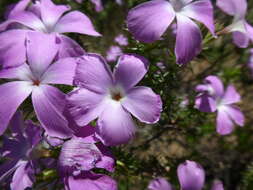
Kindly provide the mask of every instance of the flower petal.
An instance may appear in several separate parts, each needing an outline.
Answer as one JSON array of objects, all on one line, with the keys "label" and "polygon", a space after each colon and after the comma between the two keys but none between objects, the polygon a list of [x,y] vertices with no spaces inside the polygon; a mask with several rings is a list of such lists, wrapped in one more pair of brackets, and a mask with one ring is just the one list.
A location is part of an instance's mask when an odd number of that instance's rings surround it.
[{"label": "flower petal", "polygon": [[76,59],[74,58],[64,58],[66,59],[61,59],[59,60],[55,63],[50,66],[49,67],[43,75],[42,78],[41,82],[44,83],[57,84],[61,84],[72,85],[73,83],[75,73],[76,65]]},{"label": "flower petal", "polygon": [[0,42],[1,40],[0,47],[0,63],[4,69],[5,68],[16,66],[23,64],[26,60],[26,51],[25,42],[27,30],[22,30],[19,29],[15,30],[11,30],[4,32],[0,33]]},{"label": "flower petal", "polygon": [[151,1],[143,3],[136,7],[130,10],[127,17],[127,24],[130,31],[133,34],[136,39],[140,41],[149,43],[154,41],[159,40],[162,35],[175,18],[175,13],[170,3],[164,0],[157,0],[155,1]]},{"label": "flower petal", "polygon": [[248,36],[251,40],[253,43],[253,27],[245,21],[245,25],[246,31],[248,34]]},{"label": "flower petal", "polygon": [[117,83],[125,89],[126,91],[137,84],[145,75],[147,73],[149,64],[148,60],[147,60],[143,57],[135,55],[130,55],[125,54],[120,57],[116,66],[113,73],[115,78],[115,82]]},{"label": "flower petal", "polygon": [[203,94],[197,97],[196,98],[195,103],[195,107],[202,112],[215,112],[217,108],[216,107],[216,103],[215,99],[211,96],[210,96],[207,94]]},{"label": "flower petal", "polygon": [[211,190],[224,190],[223,183],[219,180],[215,180],[213,183]]},{"label": "flower petal", "polygon": [[46,25],[47,29],[51,31],[57,22],[63,14],[64,13],[69,10],[70,10],[70,8],[69,6],[61,5],[56,5],[50,0],[41,0],[40,3],[39,8],[40,6],[41,17],[44,24]]},{"label": "flower petal", "polygon": [[226,90],[221,102],[222,104],[226,104],[226,105],[235,103],[240,102],[241,98],[240,94],[238,93],[233,85],[229,85]]},{"label": "flower petal", "polygon": [[72,130],[68,127],[68,123],[66,119],[63,115],[64,108],[66,104],[65,99],[65,94],[64,94],[56,88],[46,85],[41,85],[39,86],[33,90],[32,96],[32,100],[35,111],[38,119],[45,130],[46,130],[47,134],[53,137],[66,138],[72,136]]},{"label": "flower petal", "polygon": [[103,101],[104,96],[88,90],[83,88],[74,91],[69,94],[67,98],[68,105],[67,106],[69,111],[71,115],[75,121],[79,126],[84,126],[88,124],[90,122],[98,117],[102,112],[105,108],[105,104],[106,105]]},{"label": "flower petal", "polygon": [[210,85],[212,89],[209,89],[209,93],[210,95],[214,95],[216,97],[221,97],[224,93],[224,87],[222,81],[216,76],[211,75],[205,78],[205,82],[209,84]]},{"label": "flower petal", "polygon": [[218,109],[218,111],[216,121],[216,126],[217,124],[216,129],[217,133],[219,133],[221,135],[225,135],[229,134],[233,131],[234,127],[234,125],[228,114],[222,109]]},{"label": "flower petal", "polygon": [[0,165],[0,182],[4,181],[7,178],[14,172],[19,165],[18,160],[19,159],[14,159],[16,160],[11,160],[7,161],[4,163]]},{"label": "flower petal", "polygon": [[204,24],[210,31],[214,36],[215,34],[215,27],[213,17],[213,8],[212,3],[208,0],[200,0],[189,4],[182,9],[180,13],[181,15],[181,13]]},{"label": "flower petal", "polygon": [[27,55],[29,64],[34,75],[40,79],[40,78],[45,71],[52,62],[56,55],[57,54],[59,45],[57,44],[55,39],[55,35],[43,34],[44,33],[34,32],[29,32],[27,36],[28,39],[27,44]]},{"label": "flower petal", "polygon": [[110,172],[114,172],[115,166],[115,160],[113,156],[111,151],[107,147],[102,144],[98,144],[96,145],[101,152],[102,154],[101,160],[95,164],[97,168],[101,168],[105,169]]},{"label": "flower petal", "polygon": [[113,82],[112,74],[111,71],[106,62],[101,56],[94,54],[84,54],[86,55],[82,56],[77,65],[76,71],[76,75],[74,81],[75,84],[80,87],[86,88],[95,92],[102,93],[106,93],[108,89],[108,87],[112,86]]},{"label": "flower petal", "polygon": [[136,117],[141,121],[147,123],[155,123],[159,120],[161,111],[162,111],[162,102],[160,96],[154,93],[151,88],[145,87],[136,87],[128,91],[128,92],[126,96],[122,101],[122,103],[123,107]]},{"label": "flower petal", "polygon": [[226,109],[224,110],[229,116],[237,125],[242,126],[244,125],[245,119],[243,114],[239,108],[235,106],[226,106]]},{"label": "flower petal", "polygon": [[158,178],[157,178],[153,180],[149,183],[148,188],[150,190],[173,190],[172,186],[171,185],[165,178],[160,177]]},{"label": "flower petal", "polygon": [[247,9],[247,1],[245,0],[217,0],[217,6],[222,10],[229,15],[234,16],[238,16],[242,18],[245,16]]},{"label": "flower petal", "polygon": [[32,87],[30,83],[26,82],[11,82],[0,85],[0,131],[0,135],[2,135],[6,128],[10,120],[14,114],[21,103],[29,96],[32,91]]},{"label": "flower petal", "polygon": [[238,47],[243,48],[247,48],[249,44],[249,38],[247,34],[237,31],[236,31],[232,33],[233,35],[233,43],[237,45]]},{"label": "flower petal", "polygon": [[19,166],[16,170],[12,178],[12,182],[11,182],[10,186],[12,190],[23,190],[29,187],[32,187],[34,178],[33,180],[31,177],[32,175],[33,177],[33,169],[31,167],[30,163],[27,161],[21,161]]},{"label": "flower petal", "polygon": [[179,65],[185,64],[189,62],[200,52],[201,48],[202,35],[199,28],[198,27],[194,22],[187,17],[179,14],[177,14],[177,27],[176,44],[175,51],[177,60],[177,64],[181,64]]},{"label": "flower petal", "polygon": [[[101,137],[101,141],[107,146],[119,145],[122,144],[126,143],[133,138],[133,137],[135,133],[135,125],[132,119],[130,114],[121,106],[120,102],[119,102],[112,100],[110,101],[107,106],[105,110],[103,112],[99,117],[98,122],[98,129],[97,134]],[[117,117],[114,116],[117,115]]]},{"label": "flower petal", "polygon": [[63,16],[57,23],[54,29],[55,32],[63,33],[67,33],[72,32],[83,34],[94,36],[101,36],[94,28],[94,27],[92,23],[88,17],[84,14],[78,11],[73,11]]}]

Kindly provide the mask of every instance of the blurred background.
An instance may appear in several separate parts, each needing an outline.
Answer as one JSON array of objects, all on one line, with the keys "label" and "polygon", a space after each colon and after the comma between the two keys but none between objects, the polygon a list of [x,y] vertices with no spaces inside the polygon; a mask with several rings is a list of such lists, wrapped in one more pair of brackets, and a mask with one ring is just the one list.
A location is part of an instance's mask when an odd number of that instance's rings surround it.
[{"label": "blurred background", "polygon": [[[248,65],[250,57],[250,48],[242,49],[236,47],[232,42],[231,34],[220,34],[217,39],[212,38],[211,34],[200,24],[203,36],[203,50],[192,62],[185,66],[179,66],[175,64],[174,48],[175,40],[173,27],[170,27],[161,40],[151,44],[138,43],[127,30],[125,21],[128,11],[135,6],[146,1],[140,0],[123,0],[121,5],[112,0],[103,0],[103,11],[97,12],[93,4],[87,0],[80,4],[72,0],[55,0],[54,3],[68,4],[74,9],[79,10],[89,16],[96,28],[103,36],[98,38],[74,34],[70,35],[88,52],[100,53],[108,59],[112,67],[116,64],[116,57],[122,53],[134,53],[142,55],[150,61],[150,69],[145,78],[141,83],[152,88],[157,93],[161,95],[163,102],[163,111],[160,121],[154,125],[146,125],[138,122],[138,130],[135,139],[128,145],[112,148],[117,161],[116,171],[112,176],[119,182],[119,190],[142,190],[146,189],[149,181],[155,177],[160,176],[164,177],[174,185],[175,189],[180,189],[176,172],[177,166],[186,160],[194,160],[201,164],[206,172],[206,184],[204,189],[210,189],[213,179],[220,179],[227,190],[253,190],[253,70]],[[209,75],[217,75],[222,79],[225,85],[233,84],[242,96],[241,107],[246,117],[246,123],[243,128],[237,127],[231,135],[221,136],[216,133],[215,113],[202,113],[194,108],[194,99],[196,95],[193,88]],[[225,14],[216,7],[214,2],[216,32],[222,31],[226,25],[231,24],[233,18]],[[4,14],[6,7],[18,0],[0,0],[0,19],[4,22]],[[128,45],[120,45],[115,42],[115,37],[122,34],[128,38]],[[57,175],[53,172],[45,177],[38,176],[39,183],[50,182]],[[249,6],[247,17],[248,22],[253,24],[253,1],[248,1]],[[41,147],[41,156],[56,155],[58,150],[45,150]],[[32,109],[31,104],[26,104],[22,109],[28,112]],[[46,189],[38,185],[35,189]],[[63,89],[67,92],[71,89]]]}]

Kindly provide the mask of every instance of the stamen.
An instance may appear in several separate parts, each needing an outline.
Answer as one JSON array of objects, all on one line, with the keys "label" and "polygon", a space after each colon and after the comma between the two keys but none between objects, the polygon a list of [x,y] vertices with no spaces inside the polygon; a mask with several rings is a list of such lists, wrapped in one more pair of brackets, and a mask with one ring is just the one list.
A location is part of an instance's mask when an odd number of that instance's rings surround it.
[{"label": "stamen", "polygon": [[40,85],[40,81],[38,80],[33,80],[33,85],[38,86]]},{"label": "stamen", "polygon": [[120,93],[119,92],[117,93],[112,95],[112,99],[117,101],[121,101],[120,100],[122,97]]}]

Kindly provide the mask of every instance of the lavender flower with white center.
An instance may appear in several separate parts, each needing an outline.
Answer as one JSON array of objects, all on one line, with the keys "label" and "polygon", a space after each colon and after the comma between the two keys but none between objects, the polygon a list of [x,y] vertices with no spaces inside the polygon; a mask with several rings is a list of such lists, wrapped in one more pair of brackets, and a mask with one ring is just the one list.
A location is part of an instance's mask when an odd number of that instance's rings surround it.
[{"label": "lavender flower with white center", "polygon": [[122,49],[118,46],[111,46],[107,52],[106,59],[108,62],[112,62],[117,60],[119,56],[121,56],[123,54]]},{"label": "lavender flower with white center", "polygon": [[15,80],[15,81],[5,83],[0,86],[0,134],[3,134],[10,120],[21,103],[31,94],[33,105],[38,119],[48,135],[55,137],[64,138],[72,136],[72,130],[68,127],[68,123],[66,119],[63,115],[66,100],[65,99],[65,94],[49,84],[59,84],[72,85],[76,66],[76,62],[74,58],[67,58],[59,60],[53,64],[51,64],[57,55],[59,47],[58,44],[54,43],[55,39],[55,35],[50,35],[34,32],[29,32],[26,47],[26,51],[28,62],[16,67],[0,70],[0,78]]},{"label": "lavender flower with white center", "polygon": [[6,179],[12,177],[11,181],[10,186],[12,190],[23,190],[28,187],[32,187],[34,181],[35,175],[35,170],[34,159],[36,159],[32,157],[32,152],[34,148],[38,145],[41,140],[41,128],[35,125],[30,121],[23,122],[22,118],[21,113],[17,112],[14,116],[10,123],[10,128],[12,133],[10,138],[5,137],[3,142],[3,146],[0,150],[2,156],[9,159],[6,163],[3,163],[0,167],[0,181],[6,181]]},{"label": "lavender flower with white center", "polygon": [[242,127],[244,124],[244,115],[237,106],[233,105],[241,100],[240,96],[236,90],[233,85],[229,85],[225,91],[223,85],[221,81],[218,77],[214,76],[208,76],[205,80],[205,84],[198,85],[196,88],[196,91],[199,92],[195,102],[196,108],[203,112],[213,112],[217,111],[217,116],[216,121],[217,125],[216,129],[219,134],[224,135],[230,134],[234,128],[234,123]]},{"label": "lavender flower with white center", "polygon": [[217,6],[226,13],[231,16],[235,16],[232,24],[225,28],[225,31],[232,32],[233,36],[233,41],[238,47],[243,48],[247,48],[249,44],[250,41],[253,41],[253,28],[245,19],[246,14],[247,10],[247,0],[217,0]]},{"label": "lavender flower with white center", "polygon": [[110,172],[114,172],[115,163],[114,159],[109,149],[102,144],[99,144],[99,140],[95,136],[95,127],[89,126],[85,126],[80,129],[71,139],[63,144],[62,148],[58,162],[58,166],[60,174],[62,178],[66,189],[73,190],[78,189],[84,187],[88,190],[101,190],[99,189],[108,190],[116,190],[117,188],[116,182],[108,176],[94,173],[90,171],[95,168],[101,168],[105,169]]},{"label": "lavender flower with white center", "polygon": [[129,13],[127,19],[127,24],[130,31],[134,36],[138,40],[143,42],[150,43],[160,39],[163,34],[176,17],[177,23],[177,29],[175,51],[177,62],[177,64],[185,64],[192,60],[201,50],[201,45],[202,37],[201,32],[198,26],[191,20],[193,19],[198,21],[204,24],[210,31],[214,36],[213,10],[212,3],[208,0],[199,0],[195,1],[189,0],[152,0],[139,5],[132,9]]},{"label": "lavender flower with white center", "polygon": [[157,178],[153,180],[149,183],[148,188],[150,190],[173,190],[172,186],[171,185],[165,178],[160,177],[158,178]]},{"label": "lavender flower with white center", "polygon": [[[32,0],[22,0],[13,7],[13,8],[8,14],[8,18],[5,22],[0,25],[0,31],[7,31],[0,33],[0,58],[2,61],[3,67],[6,68],[16,66],[21,64],[26,61],[26,56],[25,41],[27,32],[33,31],[39,33],[51,34],[55,36],[55,43],[57,43],[61,46],[57,56],[60,58],[68,57],[79,56],[84,54],[84,50],[74,41],[68,37],[62,34],[71,32],[95,36],[100,36],[99,32],[96,32],[89,18],[84,14],[78,11],[73,11],[65,13],[70,10],[70,7],[62,5],[56,5],[50,0],[38,0],[33,3],[32,4]],[[11,26],[11,30],[10,30],[6,30],[10,28]],[[12,38],[8,37],[12,35]]]},{"label": "lavender flower with white center", "polygon": [[204,185],[205,179],[205,172],[201,165],[193,161],[191,161],[187,160],[187,161],[179,165],[177,169],[177,173],[180,184],[182,190],[201,190]]},{"label": "lavender flower with white center", "polygon": [[116,36],[114,40],[115,42],[122,46],[127,46],[128,44],[128,40],[123,34],[119,34],[121,35]]},{"label": "lavender flower with white center", "polygon": [[162,103],[159,95],[157,95],[149,88],[141,86],[135,86],[144,76],[148,69],[148,61],[142,57],[135,55],[123,55],[119,58],[118,63],[112,74],[106,62],[101,56],[94,54],[85,54],[77,65],[74,83],[80,88],[70,93],[67,99],[69,111],[73,118],[79,126],[84,126],[98,117],[97,123],[98,127],[97,133],[105,145],[117,145],[128,142],[135,135],[135,125],[130,114],[134,116],[144,123],[152,124],[157,122],[159,120],[162,109]]}]

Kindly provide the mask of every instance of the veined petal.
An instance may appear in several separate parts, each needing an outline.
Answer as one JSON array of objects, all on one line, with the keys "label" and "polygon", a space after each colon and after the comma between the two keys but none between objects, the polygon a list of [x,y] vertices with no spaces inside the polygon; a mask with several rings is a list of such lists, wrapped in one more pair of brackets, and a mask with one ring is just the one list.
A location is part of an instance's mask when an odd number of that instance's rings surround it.
[{"label": "veined petal", "polygon": [[136,39],[145,42],[149,43],[154,41],[159,40],[162,35],[175,18],[175,13],[171,5],[168,1],[164,0],[158,0],[154,1],[151,1],[143,3],[136,7],[130,10],[127,17],[127,24],[130,31],[133,34]]},{"label": "veined petal", "polygon": [[74,32],[76,33],[85,34],[93,36],[102,36],[97,32],[96,31],[92,23],[88,17],[84,14],[78,11],[73,11],[63,16],[57,23],[54,29],[55,32],[64,33]]},{"label": "veined petal", "polygon": [[234,125],[231,119],[227,113],[228,112],[226,112],[222,109],[218,109],[218,111],[216,121],[216,126],[217,124],[216,129],[217,133],[219,133],[221,135],[226,135],[230,134],[233,130],[234,129]]},{"label": "veined petal", "polygon": [[55,63],[50,66],[49,67],[45,72],[42,77],[41,82],[44,83],[57,84],[61,84],[72,85],[73,83],[75,73],[76,65],[76,59],[74,58],[64,58],[66,59],[61,59],[59,60]]},{"label": "veined petal", "polygon": [[23,64],[26,60],[26,50],[25,43],[27,30],[24,30],[16,29],[14,30],[10,30],[0,33],[0,42],[1,40],[0,47],[0,64],[5,68],[16,66]]},{"label": "veined petal", "polygon": [[144,77],[148,70],[149,62],[143,57],[135,55],[129,55],[125,54],[120,57],[116,66],[114,70],[114,74],[115,82],[119,84],[127,91],[129,89],[134,86]]},{"label": "veined petal", "polygon": [[53,137],[66,138],[72,136],[72,130],[68,127],[68,123],[66,119],[63,115],[63,112],[66,104],[65,99],[65,94],[64,94],[56,88],[46,85],[40,85],[33,90],[32,96],[32,100],[35,111],[38,119],[43,127],[49,135]]},{"label": "veined petal", "polygon": [[56,5],[50,0],[41,0],[40,3],[39,8],[40,6],[41,17],[43,22],[46,26],[49,31],[53,31],[52,30],[57,22],[63,14],[64,13],[69,10],[70,10],[70,8],[69,6],[61,5]]},{"label": "veined petal", "polygon": [[126,96],[122,101],[122,106],[141,121],[147,123],[155,123],[159,120],[161,111],[162,111],[162,102],[160,96],[154,93],[150,88],[144,87],[137,87],[133,88],[129,91],[128,92]]},{"label": "veined petal", "polygon": [[210,31],[214,36],[215,34],[215,27],[213,17],[213,8],[212,3],[208,0],[200,0],[189,4],[183,8],[180,12],[182,14],[198,21],[204,24]]},{"label": "veined petal", "polygon": [[231,104],[235,103],[240,102],[241,98],[240,94],[238,93],[233,85],[229,85],[226,90],[224,96],[222,98],[221,103],[224,104]]},{"label": "veined petal", "polygon": [[226,106],[224,110],[234,122],[238,125],[242,127],[244,124],[245,119],[243,114],[239,108],[235,106]]},{"label": "veined petal", "polygon": [[39,79],[49,66],[52,62],[58,52],[59,46],[56,42],[56,40],[55,35],[46,34],[37,32],[33,32],[31,33],[29,32],[27,36],[28,39],[27,44],[27,55],[29,64],[32,71],[34,75],[35,76]]},{"label": "veined petal", "polygon": [[70,93],[67,98],[67,104],[68,110],[75,121],[79,126],[84,126],[88,124],[90,122],[98,117],[102,112],[105,108],[106,104],[103,100],[105,96],[83,88],[80,88]]},{"label": "veined petal", "polygon": [[0,85],[0,131],[0,135],[2,135],[6,128],[10,120],[14,114],[21,103],[29,96],[32,91],[32,85],[28,82],[23,82],[19,81],[17,82],[11,82]]},{"label": "veined petal", "polygon": [[243,18],[245,16],[247,9],[247,1],[245,0],[217,0],[217,6],[222,10],[229,15],[238,17]]},{"label": "veined petal", "polygon": [[177,14],[177,27],[176,44],[175,51],[177,60],[177,64],[181,64],[179,65],[185,64],[189,62],[200,52],[201,48],[202,35],[199,28],[198,27],[194,22],[187,17],[180,14]]},{"label": "veined petal", "polygon": [[[98,134],[101,138],[101,140],[105,145],[112,146],[118,145],[126,143],[132,139],[135,133],[135,125],[132,119],[130,114],[122,107],[120,102],[112,100],[108,103],[108,104],[106,108],[99,117],[98,122]],[[114,116],[117,115],[117,117]]]},{"label": "veined petal", "polygon": [[107,93],[108,88],[113,85],[113,80],[111,71],[106,62],[101,56],[94,54],[84,54],[78,62],[76,70],[76,75],[74,81],[76,85],[81,87],[86,88],[95,92],[102,93],[102,94]]},{"label": "veined petal", "polygon": [[242,32],[236,31],[232,33],[233,35],[233,43],[237,45],[238,47],[243,48],[247,48],[249,44],[249,40],[250,40],[247,34]]}]

